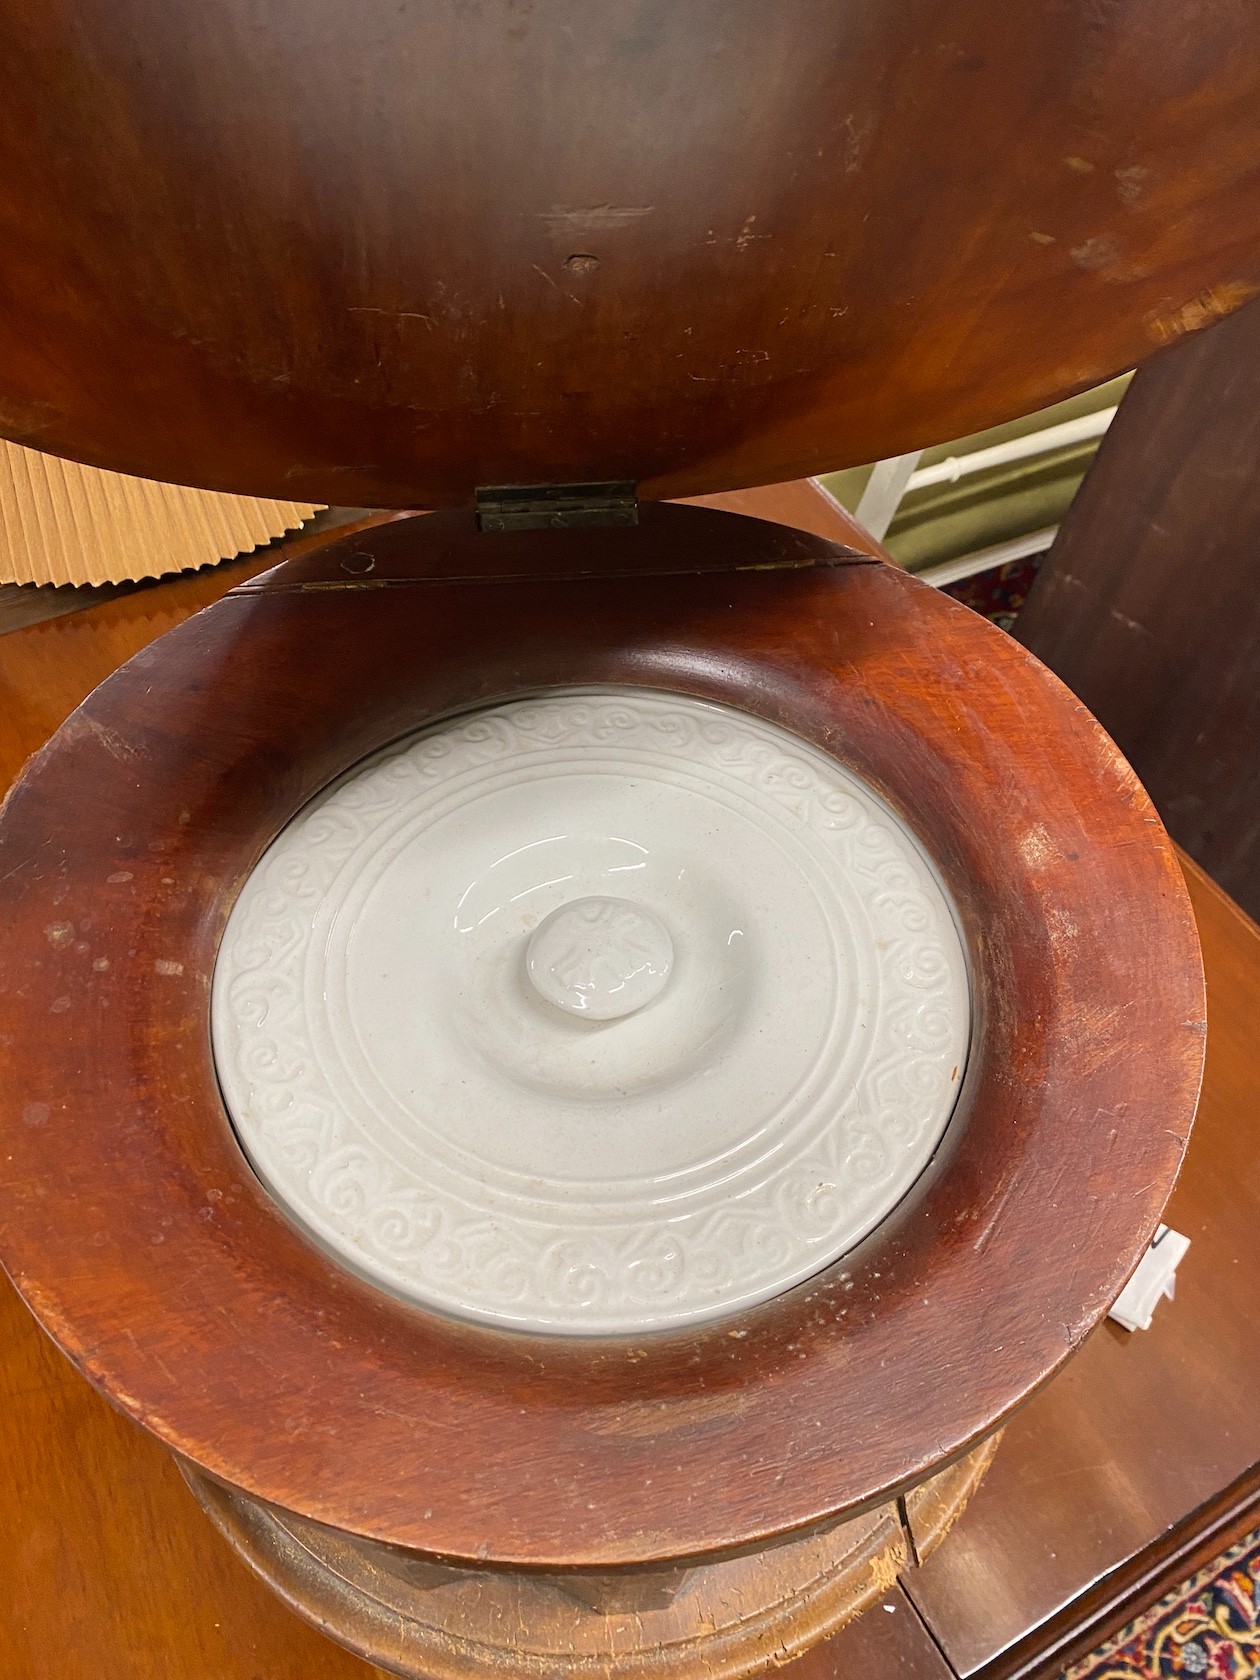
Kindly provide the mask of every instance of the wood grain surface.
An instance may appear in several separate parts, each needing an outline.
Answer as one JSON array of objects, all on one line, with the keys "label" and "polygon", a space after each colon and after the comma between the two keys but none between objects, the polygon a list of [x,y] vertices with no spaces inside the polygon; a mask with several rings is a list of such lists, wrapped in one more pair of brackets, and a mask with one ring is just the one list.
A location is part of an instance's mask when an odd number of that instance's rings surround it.
[{"label": "wood grain surface", "polygon": [[356,1652],[411,1680],[629,1680],[740,1680],[780,1665],[851,1623],[888,1591],[901,1571],[928,1558],[944,1539],[993,1461],[1001,1436],[994,1436],[914,1489],[905,1499],[799,1538],[695,1567],[555,1574],[434,1565],[413,1555],[343,1535],[245,1498],[184,1465],[184,1473],[210,1519],[288,1605]]},{"label": "wood grain surface", "polygon": [[1260,471],[1260,304],[1254,305],[1138,372],[1062,527],[1017,624],[1018,638],[1045,660],[1100,718],[1137,770],[1173,836],[1253,917],[1260,914]]},{"label": "wood grain surface", "polygon": [[[1257,1380],[1255,1341],[1231,1333],[1251,1304],[1247,1260],[1254,1227],[1260,1081],[1251,1028],[1260,1002],[1260,937],[1191,866],[1188,877],[1204,946],[1212,1024],[1200,1115],[1170,1217],[1200,1243],[1217,1233],[1212,1254],[1183,1264],[1178,1303],[1162,1305],[1151,1332],[1129,1338],[1102,1326],[1068,1368],[1083,1380],[1062,1402],[1058,1378],[1007,1429],[1012,1474],[999,1469],[955,1534],[960,1567],[949,1569],[950,1547],[925,1575],[909,1577],[924,1613],[961,1666],[968,1660],[958,1634],[973,1622],[972,1653],[995,1649],[1015,1630],[1036,1642],[1051,1607],[1068,1606],[1132,1547],[1134,1556],[1159,1537],[1169,1512],[1185,1516],[1227,1466],[1237,1418]],[[196,1509],[166,1452],[109,1407],[52,1347],[6,1282],[0,1282],[0,1509],[11,1550],[0,1607],[0,1672],[32,1680],[60,1680],[81,1672],[106,1680],[355,1680],[376,1672],[299,1622],[239,1562]],[[900,1586],[864,1617],[793,1665],[794,1680],[950,1680],[954,1674]],[[1141,1361],[1149,1416],[1166,1439],[1182,1425],[1197,1439],[1181,1512],[1162,1500],[1139,1510],[1129,1496],[1130,1477],[1150,1475],[1145,1438],[1106,1427],[1118,1352]],[[1170,1353],[1203,1379],[1164,1386],[1163,1370]],[[1249,1417],[1237,1457],[1260,1460],[1260,1445]],[[1180,1447],[1163,1458],[1163,1474],[1177,1473]],[[1222,1193],[1223,1179],[1245,1186],[1242,1196]],[[1021,1555],[1008,1565],[1002,1561],[1012,1544]]]},{"label": "wood grain surface", "polygon": [[[1260,1062],[1255,1025],[1260,1016],[1260,931],[1196,868],[1186,871],[1204,950],[1208,982],[1208,1051],[1202,1100],[1190,1152],[1165,1217],[1193,1243],[1178,1270],[1175,1301],[1160,1301],[1150,1331],[1128,1333],[1107,1321],[1044,1393],[1008,1426],[992,1469],[945,1546],[906,1585],[957,1673],[1001,1676],[1060,1671],[1065,1661],[1133,1612],[1133,1593],[1150,1597],[1193,1572],[1193,1539],[1239,1509],[1252,1528],[1260,1522],[1260,1420],[1255,1403],[1260,1365],[1254,1294],[1255,1232],[1260,1226]],[[1169,1574],[1158,1547],[1177,1530]]]},{"label": "wood grain surface", "polygon": [[1228,312],[1260,289],[1260,21],[1245,0],[763,0],[538,0],[372,0],[71,0],[51,7],[4,0],[0,20],[0,431],[23,444],[133,474],[307,503],[432,506],[468,502],[476,485],[632,478],[651,496],[696,494],[840,467],[977,431],[1099,381]]},{"label": "wood grain surface", "polygon": [[[1014,1662],[990,1672],[1037,1673],[1036,1647],[1050,1644],[1050,1674],[1062,1669],[1052,1611],[1072,1608],[1127,1555],[1138,1560],[1174,1520],[1191,1516],[1234,1458],[1260,1464],[1260,1445],[1248,1401],[1260,1379],[1256,1338],[1237,1334],[1252,1308],[1251,1254],[1260,1152],[1260,1072],[1252,1030],[1260,1005],[1260,936],[1190,864],[1186,871],[1203,945],[1210,1003],[1208,1054],[1200,1112],[1169,1218],[1197,1244],[1182,1267],[1177,1302],[1161,1304],[1151,1331],[1128,1337],[1101,1325],[1067,1369],[1082,1380],[1062,1401],[1057,1378],[1013,1421],[990,1481],[929,1571],[911,1580],[921,1609],[897,1586],[860,1619],[792,1665],[792,1680],[954,1680],[934,1632],[963,1671],[1009,1643]],[[377,1671],[304,1625],[239,1561],[198,1510],[166,1451],[109,1406],[50,1344],[6,1281],[0,1277],[0,1517],[10,1545],[0,1602],[0,1672],[27,1680],[208,1680],[366,1680]],[[62,623],[0,642],[0,666],[20,669],[30,740],[40,726],[35,673],[67,668],[44,644]],[[1163,1476],[1178,1474],[1181,1429],[1193,1444],[1180,1512],[1173,1501],[1134,1499],[1131,1486],[1151,1476],[1146,1437],[1152,1426],[1175,1446],[1162,1459]],[[1140,1360],[1142,1383],[1124,1379],[1127,1393],[1146,1392],[1140,1435],[1113,1429],[1107,1422],[1117,1365]],[[138,643],[147,627],[117,622],[122,601],[91,614],[101,644]],[[0,774],[11,778],[21,760],[1,747]],[[1186,1374],[1171,1386],[1162,1380],[1169,1363]],[[73,649],[80,663],[90,642],[79,635]],[[1233,1442],[1243,1410],[1245,1435]]]},{"label": "wood grain surface", "polygon": [[[95,1680],[366,1680],[381,1673],[305,1625],[234,1554],[197,1508],[168,1453],[106,1403],[56,1350],[0,1274],[0,1524],[9,1541],[0,1599],[0,1673],[15,1680],[61,1680],[88,1674]],[[89,613],[0,636],[0,791],[7,789],[25,761],[93,687],[135,651],[251,574],[275,563],[274,553],[95,604]],[[853,1629],[854,1653],[846,1672],[866,1680],[870,1652],[904,1654],[905,1680],[934,1680],[919,1622],[895,1588],[885,1601],[896,1606],[870,1631]],[[826,532],[841,540],[862,539],[829,501],[802,484],[756,492],[757,510],[768,519],[786,512],[826,522]],[[302,553],[303,538],[288,548]]]},{"label": "wood grain surface", "polygon": [[[362,1680],[377,1672],[304,1626],[239,1562],[197,1509],[167,1453],[96,1394],[42,1335],[8,1283],[0,1279],[0,1518],[11,1545],[0,1600],[0,1672],[27,1680],[60,1680],[86,1673],[99,1680]],[[1239,1397],[1256,1391],[1255,1341],[1235,1331],[1253,1311],[1249,1255],[1255,1228],[1260,1077],[1253,1027],[1260,1004],[1260,935],[1190,866],[1187,873],[1203,944],[1210,999],[1208,1057],[1200,1112],[1170,1218],[1200,1244],[1218,1238],[1202,1266],[1193,1251],[1183,1266],[1177,1302],[1160,1306],[1152,1330],[1122,1343],[1143,1360],[1152,1412],[1167,1398],[1173,1414],[1157,1428],[1175,1436],[1181,1406],[1188,1432],[1227,1443],[1237,1427]],[[1094,1426],[1110,1407],[1114,1331],[1103,1325],[1068,1368],[1086,1377],[1072,1398],[1076,1444],[1066,1466],[1060,1459],[1067,1431],[1055,1418],[1060,1381],[1052,1382],[1008,1428],[1005,1451],[1026,1465],[1008,1480],[998,1474],[949,1543],[966,1549],[972,1568],[952,1577],[980,1626],[970,1645],[978,1658],[1020,1635],[1046,1635],[1052,1610],[1085,1591],[1119,1554],[1113,1539],[1134,1510],[1129,1486],[1143,1443]],[[237,580],[223,569],[102,603],[85,613],[0,636],[0,786],[12,780],[24,760],[114,666]],[[867,1614],[792,1666],[798,1680],[950,1680],[953,1670],[901,1587]],[[1168,1506],[1156,1505],[1119,1550],[1136,1556],[1159,1535]],[[946,1601],[937,1625],[964,1661],[959,1634],[968,1606]],[[1187,1378],[1166,1386],[1159,1351],[1167,1340]],[[1002,1568],[1003,1548],[1015,1542],[1023,1551],[1019,1567]],[[1204,1499],[1209,1473],[1186,1489],[1194,1505]],[[1042,1413],[1049,1419],[1040,1469],[1035,1468]],[[1198,1468],[1211,1471],[1211,1446],[1192,1455]],[[1057,1561],[1073,1546],[1077,1562],[1060,1572]],[[1039,1528],[1043,1508],[1054,1518],[1050,1536]],[[1046,1477],[1058,1496],[1047,1505]]]},{"label": "wood grain surface", "polygon": [[791,1680],[954,1680],[953,1673],[900,1584],[834,1638],[817,1646],[790,1665]]},{"label": "wood grain surface", "polygon": [[804,1651],[866,1609],[892,1586],[908,1555],[895,1507],[887,1506],[806,1538],[694,1568],[668,1571],[667,1591],[652,1590],[664,1574],[625,1571],[596,1577],[438,1567],[407,1554],[349,1539],[243,1498],[196,1476],[192,1484],[210,1518],[288,1604],[354,1650],[409,1680],[671,1680],[743,1680]]},{"label": "wood grain surface", "polygon": [[[200,1466],[274,1504],[351,1532],[452,1557],[565,1568],[709,1555],[862,1510],[965,1451],[1058,1367],[1114,1298],[1151,1231],[1181,1156],[1197,1089],[1203,1032],[1197,958],[1179,874],[1147,801],[1101,732],[1041,666],[984,621],[900,572],[802,534],[700,509],[648,508],[637,529],[480,536],[464,513],[403,520],[312,549],[166,636],[102,687],[28,770],[5,809],[1,873],[9,932],[0,963],[13,1024],[0,1044],[10,1176],[0,1187],[0,1240],[11,1274],[64,1348],[124,1409]],[[222,1114],[209,1049],[206,983],[235,886],[292,811],[344,766],[430,717],[513,693],[593,681],[664,686],[744,706],[836,752],[906,813],[951,885],[971,951],[977,1005],[974,1049],[950,1142],[896,1213],[841,1265],[731,1325],[650,1339],[642,1348],[502,1335],[435,1318],[357,1282],[300,1237],[257,1185]]]}]

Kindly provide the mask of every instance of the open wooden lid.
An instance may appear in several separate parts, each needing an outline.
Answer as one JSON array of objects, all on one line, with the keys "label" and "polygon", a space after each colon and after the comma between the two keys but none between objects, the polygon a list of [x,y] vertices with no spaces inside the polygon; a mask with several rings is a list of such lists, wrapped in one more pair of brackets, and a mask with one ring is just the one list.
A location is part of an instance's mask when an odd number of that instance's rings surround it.
[{"label": "open wooden lid", "polygon": [[129,473],[284,500],[382,506],[466,504],[479,486],[633,480],[644,497],[679,496],[799,476],[905,450],[1023,413],[1124,368],[1260,291],[1260,23],[1242,23],[1235,0],[1201,0],[1190,26],[1182,0],[1011,6],[1006,0],[690,0],[690,4],[415,0],[400,5],[323,0],[119,0],[35,9],[0,0],[0,207],[7,251],[0,278],[0,431],[21,443]]}]

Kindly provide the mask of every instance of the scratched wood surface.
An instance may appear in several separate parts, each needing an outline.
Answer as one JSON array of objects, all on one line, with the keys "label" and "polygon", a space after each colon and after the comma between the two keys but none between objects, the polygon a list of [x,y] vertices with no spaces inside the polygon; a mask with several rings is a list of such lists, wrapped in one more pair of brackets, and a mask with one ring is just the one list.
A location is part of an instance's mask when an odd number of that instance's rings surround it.
[{"label": "scratched wood surface", "polygon": [[908,1555],[896,1509],[890,1505],[805,1539],[687,1569],[586,1577],[442,1567],[287,1517],[198,1477],[192,1483],[204,1508],[229,1540],[290,1605],[355,1651],[412,1680],[592,1680],[746,1680],[833,1633],[892,1587]]},{"label": "scratched wood surface", "polygon": [[[10,1547],[0,1599],[0,1673],[28,1680],[59,1680],[85,1673],[99,1680],[362,1680],[382,1673],[299,1621],[239,1560],[197,1508],[168,1453],[119,1414],[79,1376],[38,1327],[9,1282],[0,1274],[0,1514]],[[0,637],[0,789],[6,790],[25,761],[100,680],[147,643],[252,574],[277,563],[274,552],[99,603],[81,615]],[[863,540],[844,515],[807,485],[785,485],[754,493],[760,516],[811,525],[838,541]],[[913,1658],[921,1654],[922,1635],[912,1611],[900,1601],[896,1623],[878,1628],[878,1650],[904,1646]],[[868,1639],[862,1635],[853,1674],[864,1675]],[[297,539],[286,552],[301,553],[304,543]]]},{"label": "scratched wood surface", "polygon": [[[168,1453],[122,1417],[85,1383],[39,1329],[8,1282],[0,1276],[0,1511],[11,1542],[5,1594],[0,1597],[0,1672],[33,1680],[58,1680],[85,1672],[106,1680],[356,1680],[381,1673],[297,1620],[237,1558],[196,1508]],[[0,639],[0,786],[7,787],[26,757],[109,670],[162,632],[252,573],[275,563],[275,554],[112,601],[82,618]],[[937,1680],[945,1671],[905,1596],[894,1587],[873,1617],[838,1636],[828,1646],[827,1673],[840,1661],[855,1680],[887,1669],[911,1680]],[[734,505],[847,542],[865,539],[828,499],[802,484],[764,488]]]},{"label": "scratched wood surface", "polygon": [[[0,1671],[42,1680],[88,1671],[104,1680],[201,1680],[210,1673],[218,1680],[349,1680],[375,1672],[302,1625],[231,1554],[198,1512],[165,1451],[106,1405],[41,1335],[9,1286],[0,1282],[0,1371],[5,1403],[0,1410],[0,1495],[13,1545],[0,1618]],[[82,615],[0,638],[0,780],[10,781],[23,761],[114,666],[237,580],[223,569],[113,601]],[[1195,1198],[1205,1232],[1232,1204],[1233,1185],[1251,1163],[1245,1147],[1215,1164],[1212,1146],[1254,1137],[1256,1064],[1249,1033],[1260,991],[1260,939],[1220,905],[1199,875],[1190,870],[1212,996],[1213,1023],[1201,1126],[1196,1132],[1179,1194]],[[808,1680],[947,1680],[952,1672],[902,1589],[896,1588],[875,1609],[794,1666]],[[1082,1474],[1062,1480],[1077,1493],[1077,1539],[1099,1526],[1110,1534],[1125,1477],[1083,1472],[1092,1415],[1108,1406],[1106,1372],[1096,1391],[1079,1396]],[[1023,1503],[996,1537],[1026,1536],[1027,1579],[1034,1584],[1047,1556]],[[1056,1381],[1016,1421],[1035,1440],[1037,1419],[1060,1389]],[[1215,1382],[1198,1386],[1210,1430]],[[843,523],[826,527],[827,535],[865,546]],[[1090,1540],[1078,1578],[1083,1589],[1093,1565]],[[1059,1452],[1063,1431],[1050,1430],[1047,1463]],[[1069,1370],[1085,1365],[1103,1329]],[[1029,1627],[1041,1614],[1033,1591],[1029,1601]],[[1245,1288],[1237,1267],[1222,1276]],[[1183,1211],[1181,1227],[1194,1233],[1195,1221]],[[773,518],[776,508],[764,500],[758,511]]]},{"label": "scratched wood surface", "polygon": [[652,1680],[742,1680],[809,1650],[859,1617],[893,1586],[900,1572],[927,1559],[945,1538],[992,1462],[1001,1438],[995,1435],[912,1491],[901,1505],[889,1504],[842,1523],[756,1551],[693,1566],[593,1575],[451,1568],[349,1537],[261,1505],[183,1466],[185,1475],[214,1524],[288,1604],[353,1650],[413,1680],[539,1680],[608,1680],[608,1676],[650,1676]]},{"label": "scratched wood surface", "polygon": [[[987,1487],[923,1577],[909,1576],[920,1610],[899,1584],[858,1621],[792,1665],[793,1680],[952,1680],[956,1672],[981,1674],[1009,1640],[1066,1638],[1049,1624],[1056,1606],[1068,1608],[1126,1556],[1137,1557],[1226,1482],[1235,1464],[1260,1458],[1253,1405],[1260,1349],[1246,1330],[1252,1305],[1248,1259],[1257,1218],[1260,1076],[1253,1029],[1260,1002],[1260,936],[1190,864],[1187,874],[1203,945],[1211,1021],[1201,1109],[1169,1216],[1197,1245],[1182,1269],[1177,1303],[1162,1305],[1150,1332],[1128,1337],[1104,1324],[1062,1374],[1013,1421]],[[241,1563],[198,1510],[166,1452],[96,1395],[40,1331],[6,1280],[0,1278],[0,1518],[10,1543],[0,1606],[0,1672],[27,1680],[60,1680],[83,1673],[104,1680],[363,1680],[379,1673],[297,1620]],[[142,640],[151,623],[100,625],[100,641]],[[21,667],[24,676],[65,668],[45,647]],[[34,693],[24,689],[32,739],[42,724]],[[0,765],[7,778],[20,762],[8,738]],[[1118,1377],[1126,1399],[1112,1419]],[[1152,1424],[1161,1445],[1149,1451]]]},{"label": "scratched wood surface", "polygon": [[[1260,1526],[1260,1416],[1255,1401],[1260,1378],[1260,1339],[1255,1308],[1256,1231],[1260,1228],[1260,1063],[1255,1032],[1260,1010],[1260,930],[1192,864],[1185,866],[1205,956],[1208,993],[1208,1050],[1202,1099],[1186,1163],[1165,1217],[1193,1243],[1178,1271],[1175,1301],[1161,1301],[1149,1331],[1128,1333],[1108,1321],[1046,1391],[1009,1424],[990,1473],[944,1546],[905,1584],[956,1672],[991,1679],[1059,1669],[1097,1640],[1140,1602],[1193,1573],[1195,1536],[1226,1527],[1235,1510],[1244,1528]],[[1219,1537],[1198,1560],[1205,1563],[1229,1542]]]},{"label": "scratched wood surface", "polygon": [[[90,599],[73,602],[61,624],[0,622],[0,783],[6,791],[24,764],[96,685],[149,642],[252,576],[305,553],[328,534],[318,520],[319,529],[308,535],[298,534],[262,553],[97,601]],[[837,502],[806,479],[698,499],[696,503],[792,526],[861,552],[885,553]],[[337,529],[343,535],[390,521],[392,514],[366,514]]]},{"label": "scratched wood surface", "polygon": [[1234,308],[1260,288],[1260,19],[1240,0],[688,0],[688,4],[431,0],[364,6],[325,0],[83,0],[51,7],[4,0],[0,19],[0,430],[17,441],[133,474],[312,503],[433,506],[468,501],[475,485],[628,478],[653,496],[695,494],[836,468],[972,432],[1095,383]]},{"label": "scratched wood surface", "polygon": [[1020,618],[1016,634],[1087,703],[1133,763],[1174,838],[1253,916],[1260,916],[1260,477],[1260,306],[1258,302],[1138,372],[1055,541]]},{"label": "scratched wood surface", "polygon": [[[166,636],[97,692],[9,798],[3,829],[6,941],[0,961],[14,1022],[1,1047],[9,1180],[0,1185],[1,1244],[11,1273],[82,1370],[170,1445],[235,1485],[312,1519],[426,1552],[562,1568],[650,1562],[746,1545],[880,1501],[971,1446],[1059,1366],[1115,1295],[1154,1225],[1181,1155],[1198,1081],[1203,1031],[1197,957],[1179,874],[1141,790],[1087,715],[1017,644],[946,598],[889,567],[808,535],[705,509],[649,507],[635,530],[480,535],[464,512],[409,518],[315,547]],[[585,681],[660,684],[754,709],[839,753],[906,812],[951,884],[973,955],[977,1032],[952,1139],[905,1203],[845,1264],[730,1326],[655,1338],[643,1349],[499,1335],[409,1309],[336,1269],[279,1215],[248,1170],[221,1115],[209,1046],[205,983],[236,884],[290,813],[340,768],[430,716],[515,692]]]}]

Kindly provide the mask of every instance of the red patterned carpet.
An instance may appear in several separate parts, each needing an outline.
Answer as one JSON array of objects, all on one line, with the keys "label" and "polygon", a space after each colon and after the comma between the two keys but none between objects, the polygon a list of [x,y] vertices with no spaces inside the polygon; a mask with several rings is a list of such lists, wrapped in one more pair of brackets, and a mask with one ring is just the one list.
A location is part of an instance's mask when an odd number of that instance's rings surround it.
[{"label": "red patterned carpet", "polygon": [[997,624],[1001,628],[1009,632],[1046,556],[1038,554],[1021,560],[1008,563],[945,586],[943,591]]},{"label": "red patterned carpet", "polygon": [[1204,1680],[1253,1680],[1260,1672],[1260,1534],[1258,1530],[1160,1601],[1091,1656],[1068,1670],[1063,1680],[1162,1680],[1166,1677],[1192,1676]]}]

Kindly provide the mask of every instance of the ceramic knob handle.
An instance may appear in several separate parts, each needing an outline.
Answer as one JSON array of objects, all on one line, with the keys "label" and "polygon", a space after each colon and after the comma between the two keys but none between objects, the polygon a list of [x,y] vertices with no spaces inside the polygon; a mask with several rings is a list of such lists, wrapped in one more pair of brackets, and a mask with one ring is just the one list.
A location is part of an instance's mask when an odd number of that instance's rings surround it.
[{"label": "ceramic knob handle", "polygon": [[529,943],[526,960],[529,977],[536,991],[549,1003],[569,1013],[595,1021],[608,1021],[634,1013],[658,996],[668,980],[673,964],[673,944],[668,930],[652,912],[628,900],[605,897],[585,897],[558,908],[539,925]]}]

